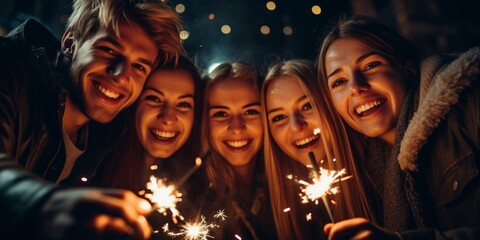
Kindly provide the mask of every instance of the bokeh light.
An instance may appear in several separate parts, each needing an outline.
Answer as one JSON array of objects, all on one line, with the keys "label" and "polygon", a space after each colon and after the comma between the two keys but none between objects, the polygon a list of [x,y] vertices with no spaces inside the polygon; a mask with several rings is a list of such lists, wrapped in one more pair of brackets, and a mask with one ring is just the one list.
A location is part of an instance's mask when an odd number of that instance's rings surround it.
[{"label": "bokeh light", "polygon": [[215,18],[215,14],[214,13],[210,13],[208,16],[209,21],[210,20],[214,20]]},{"label": "bokeh light", "polygon": [[313,6],[312,6],[311,10],[313,14],[318,15],[321,13],[321,9],[320,6],[316,5],[315,5]]},{"label": "bokeh light", "polygon": [[293,34],[293,30],[292,27],[288,26],[285,26],[283,29],[283,34],[287,36],[289,36]]},{"label": "bokeh light", "polygon": [[181,4],[177,4],[175,8],[175,9],[177,13],[181,13],[185,12],[185,5]]},{"label": "bokeh light", "polygon": [[276,6],[275,2],[271,1],[270,1],[266,3],[266,8],[271,11],[272,11],[276,9]]},{"label": "bokeh light", "polygon": [[221,29],[222,33],[227,34],[229,34],[231,31],[231,27],[228,25],[226,24],[222,26]]},{"label": "bokeh light", "polygon": [[179,35],[182,40],[184,40],[188,39],[188,38],[190,34],[187,30],[183,30],[181,31],[180,31]]},{"label": "bokeh light", "polygon": [[270,33],[270,27],[266,25],[262,25],[264,26],[261,26],[260,31],[262,34],[267,35]]}]

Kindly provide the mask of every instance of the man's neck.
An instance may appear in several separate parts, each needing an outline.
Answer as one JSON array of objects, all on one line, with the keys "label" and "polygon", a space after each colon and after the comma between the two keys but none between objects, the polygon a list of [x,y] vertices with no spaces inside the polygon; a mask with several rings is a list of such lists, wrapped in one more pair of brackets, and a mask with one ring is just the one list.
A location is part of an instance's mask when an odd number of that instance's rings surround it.
[{"label": "man's neck", "polygon": [[90,119],[73,103],[70,97],[71,96],[67,96],[65,110],[62,119],[63,128],[72,141],[76,142],[76,138],[78,130],[82,127],[89,122]]}]

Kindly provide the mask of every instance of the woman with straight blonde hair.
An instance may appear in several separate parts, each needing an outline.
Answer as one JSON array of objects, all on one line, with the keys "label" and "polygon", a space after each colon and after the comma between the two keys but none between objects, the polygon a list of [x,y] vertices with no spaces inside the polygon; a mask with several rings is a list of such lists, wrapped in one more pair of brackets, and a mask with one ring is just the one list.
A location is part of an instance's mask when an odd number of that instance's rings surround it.
[{"label": "woman with straight blonde hair", "polygon": [[[262,154],[263,134],[263,125],[260,113],[260,107],[258,75],[254,67],[248,64],[239,62],[221,64],[207,76],[205,91],[204,111],[202,123],[202,155],[209,153],[209,157],[203,167],[204,183],[208,185],[208,194],[201,193],[200,197],[204,199],[195,201],[209,203],[201,210],[205,213],[213,212],[223,208],[227,216],[226,221],[220,225],[219,229],[213,231],[211,235],[219,239],[235,239],[239,237],[243,239],[276,239],[274,228],[271,220],[272,216],[266,186]],[[200,186],[196,189],[205,189]]]},{"label": "woman with straight blonde hair", "polygon": [[[301,200],[299,196],[300,185],[291,180],[287,179],[287,175],[293,175],[300,179],[309,181],[313,170],[306,167],[312,164],[308,155],[313,153],[319,166],[329,170],[338,170],[345,168],[348,176],[352,174],[353,178],[337,183],[341,192],[331,197],[337,204],[330,206],[335,220],[343,219],[355,216],[362,216],[376,222],[374,215],[366,200],[368,196],[374,196],[378,193],[369,186],[368,181],[358,169],[354,160],[352,147],[348,141],[345,127],[332,106],[328,96],[319,95],[319,87],[316,77],[316,72],[312,62],[305,60],[290,60],[276,64],[269,68],[261,92],[262,117],[265,125],[264,132],[264,154],[265,166],[274,218],[278,236],[282,239],[311,239],[317,236],[321,236],[321,225],[329,221],[326,209],[311,205],[301,205]],[[314,216],[315,221],[307,222],[306,215]],[[317,128],[321,130],[321,134],[313,133]],[[287,214],[283,211],[287,208],[291,209]]]}]

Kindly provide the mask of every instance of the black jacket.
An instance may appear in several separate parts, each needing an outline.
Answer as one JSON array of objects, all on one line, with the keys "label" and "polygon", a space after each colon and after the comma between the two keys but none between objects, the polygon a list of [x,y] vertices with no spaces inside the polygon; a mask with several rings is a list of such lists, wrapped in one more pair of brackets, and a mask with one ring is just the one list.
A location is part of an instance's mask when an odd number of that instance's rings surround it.
[{"label": "black jacket", "polygon": [[[22,227],[24,222],[55,187],[51,184],[38,178],[55,181],[61,172],[65,159],[65,150],[62,134],[62,119],[64,111],[67,91],[63,84],[70,79],[69,71],[63,71],[56,67],[56,62],[60,47],[60,43],[45,27],[33,20],[29,20],[13,30],[6,38],[0,38],[0,197],[0,212],[2,216],[0,223],[0,238],[16,236]],[[69,178],[65,179],[62,183],[73,185],[87,185],[94,176],[102,160],[113,147],[124,129],[116,127],[123,125],[120,118],[107,125],[91,122],[89,126],[89,134],[87,150],[77,161]]]}]

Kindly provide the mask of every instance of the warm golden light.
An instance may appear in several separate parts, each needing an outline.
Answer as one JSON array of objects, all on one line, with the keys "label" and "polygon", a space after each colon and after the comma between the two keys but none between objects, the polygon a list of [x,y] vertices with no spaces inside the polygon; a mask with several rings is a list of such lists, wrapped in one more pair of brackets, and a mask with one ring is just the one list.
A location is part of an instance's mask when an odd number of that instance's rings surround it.
[{"label": "warm golden light", "polygon": [[185,10],[185,5],[181,4],[177,4],[175,8],[176,12],[179,13],[183,13]]},{"label": "warm golden light", "polygon": [[211,20],[215,19],[215,14],[214,13],[210,13],[208,16],[208,19]]},{"label": "warm golden light", "polygon": [[272,11],[276,9],[276,6],[275,2],[271,1],[270,1],[266,3],[266,8],[271,11]]},{"label": "warm golden light", "polygon": [[223,25],[221,28],[222,33],[227,34],[229,34],[231,31],[231,27],[228,25]]},{"label": "warm golden light", "polygon": [[152,193],[147,193],[144,195],[153,205],[153,209],[166,216],[168,210],[170,210],[172,214],[172,218],[176,223],[176,216],[183,220],[183,218],[180,214],[176,207],[177,203],[182,201],[182,194],[178,191],[176,189],[174,185],[167,185],[165,180],[161,179],[157,179],[154,175],[150,177],[150,182],[147,183],[147,188]]},{"label": "warm golden light", "polygon": [[292,27],[288,26],[286,26],[283,28],[283,32],[285,36],[286,35],[289,36],[293,34],[293,30]]},{"label": "warm golden light", "polygon": [[313,14],[318,15],[321,13],[321,9],[320,6],[316,5],[315,5],[313,6],[312,6],[311,10]]},{"label": "warm golden light", "polygon": [[181,30],[179,35],[182,40],[184,40],[188,39],[189,35],[189,32],[185,30]]},{"label": "warm golden light", "polygon": [[218,225],[214,224],[208,224],[206,221],[204,216],[201,216],[201,218],[200,222],[188,223],[190,222],[184,223],[186,224],[181,225],[181,229],[179,233],[168,232],[168,235],[173,237],[182,236],[184,240],[206,240],[209,238],[213,238],[209,233],[209,232],[212,228],[219,227]]},{"label": "warm golden light", "polygon": [[270,26],[264,25],[260,28],[260,32],[265,35],[268,35],[270,32],[270,28],[268,27]]}]

